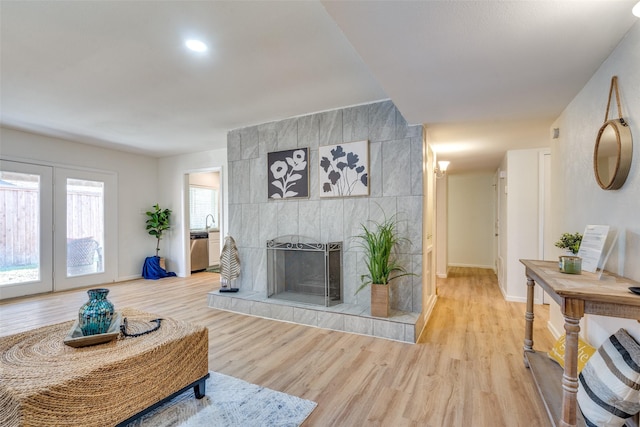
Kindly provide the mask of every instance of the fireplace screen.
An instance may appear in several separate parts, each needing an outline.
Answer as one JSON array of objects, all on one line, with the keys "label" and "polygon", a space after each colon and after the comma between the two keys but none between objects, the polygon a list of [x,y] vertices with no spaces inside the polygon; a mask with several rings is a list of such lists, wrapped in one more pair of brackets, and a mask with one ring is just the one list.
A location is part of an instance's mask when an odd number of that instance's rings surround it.
[{"label": "fireplace screen", "polygon": [[331,306],[342,303],[342,242],[321,243],[309,241],[306,237],[303,243],[300,236],[282,236],[267,242],[267,266],[268,278],[267,297],[314,305]]}]

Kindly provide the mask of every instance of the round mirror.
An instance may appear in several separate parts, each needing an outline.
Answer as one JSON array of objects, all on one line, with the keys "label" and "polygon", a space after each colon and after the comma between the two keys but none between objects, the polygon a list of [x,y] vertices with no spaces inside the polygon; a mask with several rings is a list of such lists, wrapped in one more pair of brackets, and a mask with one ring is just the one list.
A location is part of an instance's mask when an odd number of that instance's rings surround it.
[{"label": "round mirror", "polygon": [[599,130],[594,151],[594,170],[596,179],[601,188],[608,190],[613,190],[621,188],[627,178],[631,163],[632,151],[632,142],[630,129],[623,119],[607,120]]}]

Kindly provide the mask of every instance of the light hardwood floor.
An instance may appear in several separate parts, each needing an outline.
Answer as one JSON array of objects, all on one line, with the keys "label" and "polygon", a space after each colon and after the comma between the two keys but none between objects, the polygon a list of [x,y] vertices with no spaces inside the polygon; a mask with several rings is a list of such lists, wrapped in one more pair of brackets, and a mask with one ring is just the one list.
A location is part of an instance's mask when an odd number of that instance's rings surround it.
[{"label": "light hardwood floor", "polygon": [[[187,279],[168,278],[157,281],[139,280],[109,285],[109,298],[117,308],[131,307],[204,325],[209,329],[209,368],[216,371],[317,402],[318,406],[303,425],[307,426],[488,426],[549,426],[544,407],[537,395],[530,374],[523,364],[524,304],[505,302],[499,290],[495,275],[488,269],[452,268],[448,279],[439,279],[437,304],[423,336],[416,345],[280,322],[221,311],[207,307],[206,293],[218,287],[218,275],[211,273],[198,273]],[[78,309],[87,299],[86,290],[76,290],[0,302],[0,337],[48,324],[74,319]],[[548,307],[535,306],[535,348],[545,350],[552,346],[552,335],[546,330]]]}]

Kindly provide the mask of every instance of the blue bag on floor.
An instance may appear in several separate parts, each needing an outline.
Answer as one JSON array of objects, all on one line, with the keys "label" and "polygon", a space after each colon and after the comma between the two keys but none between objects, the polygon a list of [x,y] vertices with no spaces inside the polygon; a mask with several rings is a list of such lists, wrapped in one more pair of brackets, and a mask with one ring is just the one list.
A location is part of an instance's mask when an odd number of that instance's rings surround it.
[{"label": "blue bag on floor", "polygon": [[177,274],[173,272],[168,272],[160,266],[160,257],[156,256],[151,257],[147,257],[144,264],[143,268],[142,273],[143,278],[155,280],[166,277],[173,277]]}]

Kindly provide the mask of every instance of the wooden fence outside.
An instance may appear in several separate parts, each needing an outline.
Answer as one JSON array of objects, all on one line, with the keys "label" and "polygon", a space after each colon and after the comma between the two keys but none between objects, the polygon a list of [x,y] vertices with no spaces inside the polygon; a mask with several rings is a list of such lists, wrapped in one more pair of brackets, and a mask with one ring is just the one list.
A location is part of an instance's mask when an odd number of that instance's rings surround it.
[{"label": "wooden fence outside", "polygon": [[[39,249],[39,237],[40,233],[39,224],[40,210],[38,189],[30,189],[10,187],[0,187],[0,269],[39,265],[40,256]],[[85,237],[93,237],[102,248],[104,237],[104,212],[102,195],[94,192],[76,191],[69,191],[67,195],[67,212],[72,214],[67,216],[67,239],[75,239]]]},{"label": "wooden fence outside", "polygon": [[104,242],[104,213],[102,193],[98,194],[94,192],[76,191],[67,193],[67,239],[92,238],[96,240],[101,248]]},{"label": "wooden fence outside", "polygon": [[2,210],[0,217],[0,268],[7,268],[13,266],[25,266],[39,264],[39,243],[38,238],[39,234],[39,191],[35,189],[28,189],[9,187],[0,187],[0,206]]}]

